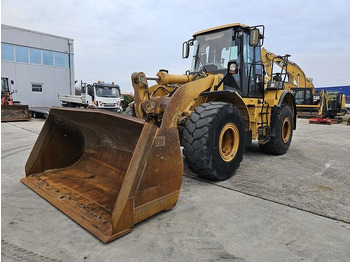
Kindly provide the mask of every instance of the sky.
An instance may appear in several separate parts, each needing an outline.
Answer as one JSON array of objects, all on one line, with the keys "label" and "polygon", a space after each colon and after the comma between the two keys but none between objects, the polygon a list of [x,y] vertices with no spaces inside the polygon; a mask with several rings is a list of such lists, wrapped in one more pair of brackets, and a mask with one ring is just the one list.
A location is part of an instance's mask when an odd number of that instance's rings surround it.
[{"label": "sky", "polygon": [[74,39],[75,80],[92,83],[98,80],[118,83],[123,92],[133,92],[130,77],[133,72],[145,72],[147,76],[155,76],[159,69],[165,69],[174,74],[182,74],[191,67],[190,59],[183,60],[181,56],[183,42],[191,38],[193,33],[210,27],[237,22],[252,26],[264,24],[265,28],[265,38],[264,47],[277,55],[291,54],[290,60],[298,64],[309,78],[313,79],[314,87],[322,87],[350,85],[350,0],[295,0],[291,1],[269,0],[215,0],[193,0],[189,1],[181,0],[158,1],[144,0],[25,0],[1,0],[1,23],[55,35]]}]

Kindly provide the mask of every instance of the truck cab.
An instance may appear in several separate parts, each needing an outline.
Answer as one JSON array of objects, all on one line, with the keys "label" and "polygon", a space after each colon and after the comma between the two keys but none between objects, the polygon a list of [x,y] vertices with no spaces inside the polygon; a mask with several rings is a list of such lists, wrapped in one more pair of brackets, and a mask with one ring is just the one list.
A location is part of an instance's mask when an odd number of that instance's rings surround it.
[{"label": "truck cab", "polygon": [[81,95],[74,95],[58,94],[58,98],[62,103],[62,107],[70,107],[77,108],[84,107],[82,108],[90,107],[112,111],[120,113],[122,109],[121,103],[123,98],[122,98],[119,85],[113,83],[111,84],[99,81],[96,83],[91,84],[81,83]]},{"label": "truck cab", "polygon": [[98,81],[97,83],[90,84],[82,83],[82,87],[81,94],[83,102],[88,105],[93,105],[99,108],[114,111],[121,112],[121,94],[119,85],[112,83],[111,84]]}]

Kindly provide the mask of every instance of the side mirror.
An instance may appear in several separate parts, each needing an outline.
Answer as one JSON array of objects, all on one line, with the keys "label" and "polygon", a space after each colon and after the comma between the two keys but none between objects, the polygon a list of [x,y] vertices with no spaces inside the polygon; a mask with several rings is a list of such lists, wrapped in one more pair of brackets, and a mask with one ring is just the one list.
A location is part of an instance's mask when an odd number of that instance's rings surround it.
[{"label": "side mirror", "polygon": [[14,84],[14,80],[10,80],[11,85],[13,85]]},{"label": "side mirror", "polygon": [[250,35],[249,44],[250,46],[255,47],[259,45],[260,33],[259,29],[257,28],[252,28],[250,31]]},{"label": "side mirror", "polygon": [[187,41],[183,43],[182,50],[182,57],[183,59],[187,59],[189,55],[190,47],[189,41]]},{"label": "side mirror", "polygon": [[231,74],[237,74],[238,72],[238,67],[237,62],[229,62],[228,65],[228,72],[226,73]]}]

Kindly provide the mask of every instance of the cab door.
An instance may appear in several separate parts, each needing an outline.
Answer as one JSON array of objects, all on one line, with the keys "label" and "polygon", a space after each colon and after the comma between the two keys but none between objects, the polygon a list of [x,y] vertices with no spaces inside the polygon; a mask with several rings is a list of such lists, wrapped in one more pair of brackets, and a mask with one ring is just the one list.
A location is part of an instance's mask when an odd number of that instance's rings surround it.
[{"label": "cab door", "polygon": [[243,97],[262,98],[264,90],[264,85],[263,64],[261,60],[261,49],[259,46],[255,48],[249,45],[249,34],[245,32],[243,34],[242,55],[243,63],[243,67],[241,72],[241,76],[243,84]]}]

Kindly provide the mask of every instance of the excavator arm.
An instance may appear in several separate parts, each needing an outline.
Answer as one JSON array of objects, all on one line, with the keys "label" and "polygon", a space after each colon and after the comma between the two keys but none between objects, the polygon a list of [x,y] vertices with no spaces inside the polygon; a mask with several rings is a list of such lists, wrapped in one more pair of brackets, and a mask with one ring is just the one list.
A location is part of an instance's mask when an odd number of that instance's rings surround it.
[{"label": "excavator arm", "polygon": [[[288,81],[286,84],[286,88],[290,90],[292,88],[303,87],[314,88],[314,86],[310,79],[307,78],[303,70],[295,63],[289,60],[286,66],[285,61],[282,57],[277,55],[269,51],[264,48],[263,47],[261,53],[262,59],[262,61],[266,69],[266,72],[269,77],[271,77],[273,72],[272,71],[272,63],[276,64],[277,65],[282,68],[286,69],[288,76]],[[287,66],[287,68],[283,67]]]}]

